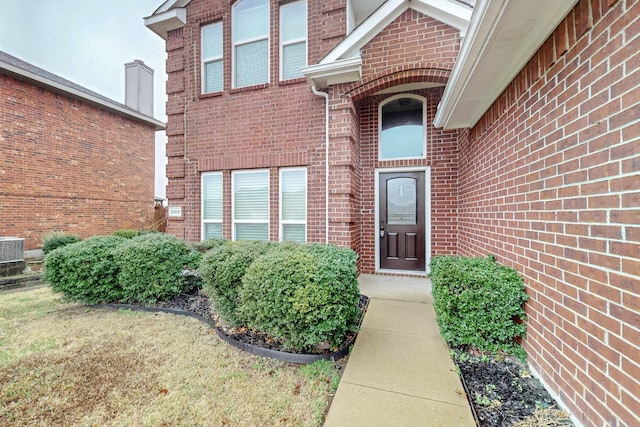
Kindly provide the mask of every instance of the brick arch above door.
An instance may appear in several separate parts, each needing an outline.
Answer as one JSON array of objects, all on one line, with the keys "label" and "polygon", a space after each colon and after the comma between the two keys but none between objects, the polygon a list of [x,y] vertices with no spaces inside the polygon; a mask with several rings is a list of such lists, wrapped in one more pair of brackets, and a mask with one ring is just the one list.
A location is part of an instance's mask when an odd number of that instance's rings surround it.
[{"label": "brick arch above door", "polygon": [[357,103],[373,94],[401,85],[416,83],[433,83],[444,86],[448,81],[451,70],[437,67],[441,64],[433,64],[433,67],[395,67],[387,71],[375,74],[364,79],[346,86],[344,93],[353,103]]}]

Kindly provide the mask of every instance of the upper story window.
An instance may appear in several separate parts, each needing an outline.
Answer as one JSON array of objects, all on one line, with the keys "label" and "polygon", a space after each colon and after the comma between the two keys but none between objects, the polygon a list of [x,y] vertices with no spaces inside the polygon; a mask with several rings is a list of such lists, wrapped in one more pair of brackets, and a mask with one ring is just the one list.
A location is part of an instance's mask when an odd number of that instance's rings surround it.
[{"label": "upper story window", "polygon": [[390,98],[380,105],[379,160],[426,158],[426,135],[424,98],[413,95],[400,95]]},{"label": "upper story window", "polygon": [[281,80],[303,77],[301,68],[307,65],[307,0],[303,0],[285,4],[280,7],[280,68]]},{"label": "upper story window", "polygon": [[201,30],[201,44],[202,50],[201,54],[202,60],[202,93],[209,93],[223,91],[223,26],[221,22],[212,24],[203,26]]},{"label": "upper story window", "polygon": [[238,88],[265,83],[269,82],[269,29],[270,25],[269,12],[269,0],[240,0],[232,8],[233,74],[233,87]]}]

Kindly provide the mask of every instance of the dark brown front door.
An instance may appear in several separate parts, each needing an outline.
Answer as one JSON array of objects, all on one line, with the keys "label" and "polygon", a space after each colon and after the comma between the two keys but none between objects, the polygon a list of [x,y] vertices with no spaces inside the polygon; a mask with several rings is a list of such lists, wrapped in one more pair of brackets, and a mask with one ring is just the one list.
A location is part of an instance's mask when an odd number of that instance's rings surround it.
[{"label": "dark brown front door", "polygon": [[425,172],[395,172],[393,173],[380,173],[379,178],[379,222],[378,226],[380,255],[380,269],[387,269],[425,271]]}]

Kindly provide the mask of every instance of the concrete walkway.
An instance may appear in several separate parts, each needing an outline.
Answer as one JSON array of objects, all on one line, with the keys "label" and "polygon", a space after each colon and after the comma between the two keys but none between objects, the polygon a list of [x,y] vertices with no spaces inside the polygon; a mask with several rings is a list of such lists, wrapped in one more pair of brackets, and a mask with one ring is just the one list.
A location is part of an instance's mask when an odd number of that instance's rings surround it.
[{"label": "concrete walkway", "polygon": [[449,355],[448,347],[440,335],[435,319],[430,283],[427,278],[410,278],[374,275],[362,275],[359,279],[361,293],[370,297],[369,306],[337,391],[326,418],[325,427],[362,426],[465,426],[474,427],[475,423],[462,386]]}]

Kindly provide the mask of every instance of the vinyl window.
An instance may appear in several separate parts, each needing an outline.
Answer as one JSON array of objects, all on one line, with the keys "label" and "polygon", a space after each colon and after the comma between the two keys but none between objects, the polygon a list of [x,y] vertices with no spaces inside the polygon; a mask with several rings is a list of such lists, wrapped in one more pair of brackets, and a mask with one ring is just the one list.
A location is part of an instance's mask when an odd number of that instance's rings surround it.
[{"label": "vinyl window", "polygon": [[201,229],[202,240],[213,238],[223,238],[222,228],[223,224],[223,183],[222,172],[202,173],[202,231]]},{"label": "vinyl window", "polygon": [[209,93],[223,91],[223,27],[222,22],[212,24],[203,26],[201,30],[201,45],[202,67],[202,93]]},{"label": "vinyl window", "polygon": [[285,241],[293,241],[302,243],[306,242],[307,195],[307,173],[306,168],[288,168],[280,170],[280,240]]},{"label": "vinyl window", "polygon": [[280,68],[281,80],[304,77],[300,69],[307,65],[307,1],[302,0],[280,6]]},{"label": "vinyl window", "polygon": [[269,170],[259,170],[257,171],[233,171],[232,177],[233,240],[269,240]]},{"label": "vinyl window", "polygon": [[269,82],[269,28],[270,24],[269,13],[269,0],[241,0],[234,5],[232,11],[233,70],[233,87],[238,88],[265,83]]}]

